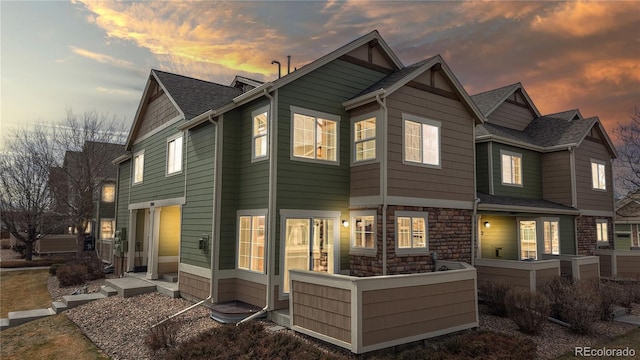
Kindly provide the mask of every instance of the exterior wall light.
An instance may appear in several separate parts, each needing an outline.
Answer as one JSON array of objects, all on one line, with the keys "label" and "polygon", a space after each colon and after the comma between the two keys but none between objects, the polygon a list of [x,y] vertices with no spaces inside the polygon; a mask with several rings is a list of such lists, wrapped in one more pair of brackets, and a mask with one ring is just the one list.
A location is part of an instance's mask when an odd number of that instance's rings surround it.
[{"label": "exterior wall light", "polygon": [[347,220],[343,220],[342,223],[343,227],[347,227],[349,226],[349,222]]},{"label": "exterior wall light", "polygon": [[485,221],[484,224],[484,225],[486,228],[490,228],[491,225],[489,221]]}]

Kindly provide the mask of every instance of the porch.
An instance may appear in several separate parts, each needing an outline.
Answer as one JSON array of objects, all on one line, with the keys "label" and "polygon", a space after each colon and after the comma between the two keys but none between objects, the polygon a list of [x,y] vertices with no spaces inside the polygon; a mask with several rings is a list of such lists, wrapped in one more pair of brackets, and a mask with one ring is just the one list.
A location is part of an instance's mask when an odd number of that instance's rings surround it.
[{"label": "porch", "polygon": [[465,263],[445,261],[437,261],[436,268],[442,270],[437,272],[369,277],[360,277],[295,270],[290,271],[291,290],[289,298],[289,327],[294,330],[350,350],[358,354],[467,329],[478,326],[477,290],[476,269]]},{"label": "porch", "polygon": [[527,260],[520,261],[516,260],[476,259],[475,260],[475,267],[477,271],[478,287],[487,282],[503,282],[512,284],[517,288],[534,292],[540,289],[545,283],[553,278],[561,275],[561,262],[559,259],[531,261]]},{"label": "porch", "polygon": [[593,251],[594,255],[598,257],[600,262],[600,276],[604,278],[640,278],[640,251],[635,250],[627,251],[611,250],[597,249]]},{"label": "porch", "polygon": [[543,254],[541,259],[548,260],[556,259],[560,261],[560,269],[562,277],[573,278],[574,280],[587,281],[591,279],[595,279],[599,280],[600,276],[600,264],[599,257],[595,256],[567,255],[559,255]]}]

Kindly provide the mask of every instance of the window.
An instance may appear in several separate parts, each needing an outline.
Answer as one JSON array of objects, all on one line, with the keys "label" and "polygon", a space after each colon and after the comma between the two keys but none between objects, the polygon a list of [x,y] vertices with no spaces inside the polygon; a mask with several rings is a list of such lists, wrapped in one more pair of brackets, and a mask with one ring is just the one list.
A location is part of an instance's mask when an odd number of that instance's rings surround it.
[{"label": "window", "polygon": [[333,115],[292,107],[292,137],[293,141],[292,148],[292,158],[325,161],[338,162],[338,127],[339,117]]},{"label": "window", "polygon": [[559,221],[554,219],[555,220],[547,220],[543,221],[544,243],[544,254],[560,254],[559,243]]},{"label": "window", "polygon": [[376,157],[376,117],[372,117],[361,120],[355,121],[353,126],[354,140],[354,162],[359,162],[369,160],[374,160]]},{"label": "window", "polygon": [[144,151],[143,151],[134,155],[134,177],[133,182],[134,184],[138,184],[143,182],[144,166]]},{"label": "window", "polygon": [[115,200],[115,184],[106,184],[102,187],[102,191],[101,198],[103,202],[114,202]]},{"label": "window", "polygon": [[415,250],[424,251],[428,250],[427,239],[427,214],[420,212],[400,212],[399,210],[396,214],[396,248],[401,252],[404,250]]},{"label": "window", "polygon": [[377,230],[376,221],[376,210],[371,211],[357,211],[351,213],[351,253],[356,254],[361,253],[364,255],[375,254],[376,244],[376,234]]},{"label": "window", "polygon": [[513,185],[522,185],[522,155],[515,153],[510,153],[501,151],[502,179],[502,184]]},{"label": "window", "polygon": [[100,223],[100,239],[110,239],[114,238],[114,234],[115,222],[113,219],[102,219]]},{"label": "window", "polygon": [[521,251],[520,260],[537,260],[537,252],[536,229],[536,220],[528,220],[519,222],[520,232],[520,253]]},{"label": "window", "polygon": [[403,114],[404,157],[404,162],[422,164],[432,166],[440,166],[440,131],[441,123],[439,122],[425,119],[406,114]]},{"label": "window", "polygon": [[608,224],[607,220],[603,219],[597,219],[596,221],[597,235],[597,245],[600,246],[607,246],[609,245],[608,238]]},{"label": "window", "polygon": [[245,216],[239,216],[239,229],[238,264],[238,268],[264,273],[264,259],[265,255],[264,251],[265,245],[265,215],[247,215]]},{"label": "window", "polygon": [[269,129],[268,118],[268,108],[262,108],[252,113],[252,160],[266,159],[268,156],[268,133]]},{"label": "window", "polygon": [[183,138],[182,134],[178,135],[168,139],[167,146],[167,175],[173,174],[181,172],[182,168],[182,156],[183,142]]},{"label": "window", "polygon": [[603,161],[595,160],[591,160],[592,178],[592,185],[593,189],[606,190],[606,179],[605,164]]}]

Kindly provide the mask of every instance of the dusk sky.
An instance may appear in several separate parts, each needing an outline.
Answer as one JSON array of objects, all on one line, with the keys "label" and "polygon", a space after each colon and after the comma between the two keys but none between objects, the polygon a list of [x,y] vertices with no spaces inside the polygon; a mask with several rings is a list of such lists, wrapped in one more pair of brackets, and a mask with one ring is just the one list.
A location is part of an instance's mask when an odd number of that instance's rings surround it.
[{"label": "dusk sky", "polygon": [[629,111],[636,105],[640,106],[640,1],[576,2],[485,2],[481,1],[427,2],[300,1],[296,2],[181,2],[41,1],[15,2],[2,0],[0,4],[0,29],[1,127],[2,135],[17,125],[46,124],[62,119],[69,107],[76,113],[93,110],[118,117],[131,124],[150,70],[154,68],[228,85],[236,74],[265,81],[277,78],[277,67],[270,62],[277,59],[286,65],[286,55],[292,55],[292,68],[304,65],[373,30],[377,29],[405,66],[440,53],[468,92],[473,94],[521,81],[542,114],[578,108],[585,117],[599,116],[610,134],[618,122],[629,122]]}]

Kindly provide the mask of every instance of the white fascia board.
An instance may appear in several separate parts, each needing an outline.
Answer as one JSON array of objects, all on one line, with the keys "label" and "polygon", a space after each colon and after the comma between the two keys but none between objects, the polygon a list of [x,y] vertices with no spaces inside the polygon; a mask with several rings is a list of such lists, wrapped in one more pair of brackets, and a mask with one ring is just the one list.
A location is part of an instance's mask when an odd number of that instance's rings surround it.
[{"label": "white fascia board", "polygon": [[132,155],[129,153],[125,154],[124,154],[118,157],[110,162],[114,165],[117,165],[121,163],[130,159],[131,159]]}]

